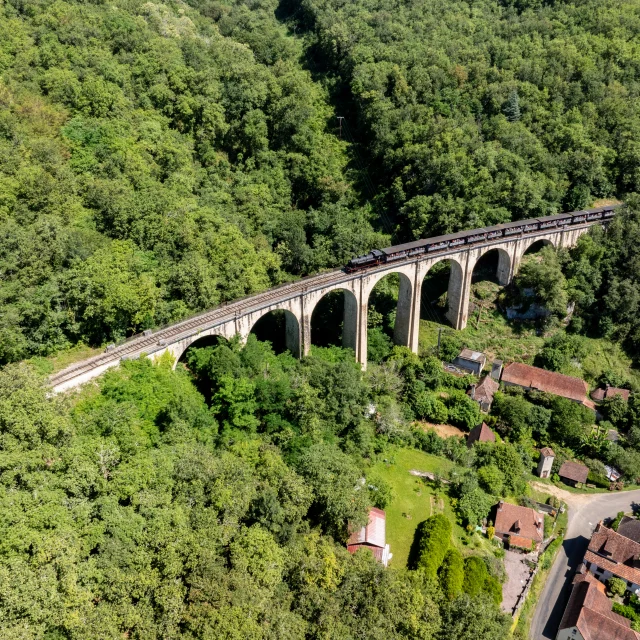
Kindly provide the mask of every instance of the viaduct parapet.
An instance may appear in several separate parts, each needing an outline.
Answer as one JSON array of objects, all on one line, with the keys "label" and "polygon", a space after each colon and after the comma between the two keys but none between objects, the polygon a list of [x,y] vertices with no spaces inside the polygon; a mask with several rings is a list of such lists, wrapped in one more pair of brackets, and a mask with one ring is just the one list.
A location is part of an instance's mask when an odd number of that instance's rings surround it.
[{"label": "viaduct parapet", "polygon": [[245,341],[258,320],[269,312],[280,310],[286,315],[286,347],[297,356],[308,355],[311,345],[311,320],[314,309],[323,297],[336,289],[344,292],[343,346],[353,349],[357,360],[365,368],[367,363],[367,322],[369,297],[376,284],[390,273],[399,274],[400,283],[394,334],[394,343],[406,346],[417,354],[422,283],[429,270],[439,262],[449,260],[451,265],[448,289],[448,319],[455,329],[464,329],[467,323],[473,270],[480,258],[489,251],[496,250],[499,254],[497,276],[500,284],[508,285],[517,272],[523,256],[532,244],[541,241],[557,248],[574,246],[581,235],[597,222],[587,222],[573,227],[541,231],[511,238],[501,238],[472,246],[467,246],[384,265],[349,274],[341,270],[327,272],[262,292],[214,309],[156,331],[147,331],[104,353],[73,365],[52,376],[51,381],[54,392],[61,392],[78,386],[100,375],[123,360],[143,356],[157,358],[168,352],[177,361],[190,345],[204,337],[217,335],[229,339],[236,335]]}]

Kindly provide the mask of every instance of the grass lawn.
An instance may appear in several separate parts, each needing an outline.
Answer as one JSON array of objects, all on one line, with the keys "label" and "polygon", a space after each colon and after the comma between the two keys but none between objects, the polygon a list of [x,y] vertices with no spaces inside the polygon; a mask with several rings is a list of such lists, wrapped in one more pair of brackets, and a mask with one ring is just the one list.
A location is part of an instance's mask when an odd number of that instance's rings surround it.
[{"label": "grass lawn", "polygon": [[49,375],[62,370],[70,365],[104,352],[104,348],[92,348],[79,342],[78,344],[65,350],[60,351],[56,354],[48,357],[34,357],[26,361],[35,367],[41,373]]},{"label": "grass lawn", "polygon": [[409,473],[411,469],[441,473],[445,473],[453,467],[453,463],[444,458],[428,454],[414,449],[403,448],[396,450],[386,458],[389,462],[377,462],[372,469],[393,487],[393,499],[386,509],[386,530],[387,542],[390,546],[393,557],[391,562],[393,567],[405,567],[417,525],[431,515],[443,511],[451,521],[455,521],[446,492],[436,490],[422,479]]},{"label": "grass lawn", "polygon": [[394,495],[392,502],[386,507],[386,537],[393,556],[391,565],[398,568],[406,566],[417,525],[428,517],[443,512],[453,525],[454,543],[462,552],[492,553],[490,544],[484,537],[478,534],[469,535],[457,522],[446,490],[436,490],[433,484],[409,473],[413,469],[443,474],[450,470],[454,465],[451,461],[413,449],[405,448],[398,448],[386,458],[389,462],[379,461],[371,469],[384,479],[393,487]]}]

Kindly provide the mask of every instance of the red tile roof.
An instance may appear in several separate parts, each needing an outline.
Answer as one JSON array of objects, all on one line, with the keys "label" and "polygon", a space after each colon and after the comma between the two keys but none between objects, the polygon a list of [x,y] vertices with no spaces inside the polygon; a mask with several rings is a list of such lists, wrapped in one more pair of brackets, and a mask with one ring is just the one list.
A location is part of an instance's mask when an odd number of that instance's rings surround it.
[{"label": "red tile roof", "polygon": [[520,538],[524,538],[530,541],[541,542],[543,539],[543,521],[542,516],[530,508],[510,504],[501,501],[498,505],[495,521],[495,530],[498,535],[514,535]]},{"label": "red tile roof", "polygon": [[480,382],[475,389],[474,401],[491,404],[495,393],[499,388],[499,384],[494,379],[487,375]]},{"label": "red tile roof", "polygon": [[611,602],[604,593],[604,586],[589,573],[579,574],[575,577],[573,589],[559,628],[564,629],[576,627],[585,640],[640,640],[640,635],[631,629],[629,620],[613,612]]},{"label": "red tile roof", "polygon": [[634,568],[624,564],[613,562],[589,550],[585,554],[584,561],[595,565],[609,572],[625,581],[634,583],[640,587],[640,570]]},{"label": "red tile roof", "polygon": [[[601,521],[596,527],[588,546],[588,549],[593,552],[604,556],[614,562],[628,565],[633,567],[640,558],[640,543],[604,526]],[[638,570],[640,576],[640,563],[638,563]],[[640,581],[635,583],[640,585]]]},{"label": "red tile roof", "polygon": [[366,549],[370,551],[378,562],[382,562],[384,554],[384,547],[371,546],[366,544],[354,544],[352,545],[347,545],[347,551],[352,554],[355,554],[358,550],[362,549]]},{"label": "red tile roof", "polygon": [[354,545],[365,544],[384,548],[386,543],[386,516],[384,511],[376,508],[369,509],[369,521],[367,526],[352,532],[347,543],[349,545]]},{"label": "red tile roof", "polygon": [[555,453],[552,449],[548,447],[543,447],[540,451],[541,456],[546,457],[555,457]]},{"label": "red tile roof", "polygon": [[586,382],[581,379],[542,369],[521,363],[508,363],[503,371],[501,380],[504,382],[553,394],[579,402],[593,408],[593,403],[587,399],[588,386]]},{"label": "red tile roof", "polygon": [[486,442],[495,442],[496,438],[492,430],[483,422],[482,424],[477,426],[471,430],[467,439],[467,445],[472,445],[475,441]]},{"label": "red tile roof", "polygon": [[573,481],[583,483],[587,481],[589,471],[588,467],[578,462],[567,461],[562,464],[558,473],[561,478],[566,478]]},{"label": "red tile roof", "polygon": [[606,398],[610,398],[617,395],[621,396],[623,400],[628,401],[631,392],[627,389],[618,388],[607,386],[609,387],[603,388],[601,387],[596,389],[592,392],[591,396],[593,400],[601,402]]},{"label": "red tile roof", "polygon": [[523,549],[531,549],[532,540],[528,538],[523,537],[516,535],[509,535],[509,542],[510,546],[514,546]]}]

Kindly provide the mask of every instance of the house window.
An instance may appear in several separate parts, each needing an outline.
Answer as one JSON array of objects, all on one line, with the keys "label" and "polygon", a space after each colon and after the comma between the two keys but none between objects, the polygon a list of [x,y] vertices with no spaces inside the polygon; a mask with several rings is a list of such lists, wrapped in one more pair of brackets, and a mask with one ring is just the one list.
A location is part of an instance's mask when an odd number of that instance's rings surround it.
[{"label": "house window", "polygon": [[604,571],[605,570],[599,567],[597,567],[596,570],[596,574],[602,574]]}]

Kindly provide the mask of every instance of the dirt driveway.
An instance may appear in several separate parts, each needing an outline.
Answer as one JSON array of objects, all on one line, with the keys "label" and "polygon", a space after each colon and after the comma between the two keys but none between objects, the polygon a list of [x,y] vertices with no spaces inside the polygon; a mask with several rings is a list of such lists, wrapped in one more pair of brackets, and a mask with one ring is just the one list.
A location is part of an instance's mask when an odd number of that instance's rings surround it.
[{"label": "dirt driveway", "polygon": [[503,600],[501,606],[502,610],[507,613],[511,614],[519,596],[523,590],[526,584],[530,574],[530,568],[525,564],[525,560],[533,557],[533,554],[525,554],[509,550],[505,552],[504,563],[507,577],[507,581],[503,585]]}]

